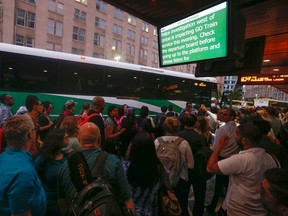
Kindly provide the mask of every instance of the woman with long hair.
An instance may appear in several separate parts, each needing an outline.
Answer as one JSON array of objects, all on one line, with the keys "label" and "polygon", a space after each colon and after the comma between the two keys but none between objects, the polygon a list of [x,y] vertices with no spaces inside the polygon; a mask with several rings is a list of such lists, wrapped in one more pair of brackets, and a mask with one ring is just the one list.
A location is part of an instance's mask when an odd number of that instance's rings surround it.
[{"label": "woman with long hair", "polygon": [[155,125],[153,120],[149,115],[149,108],[146,106],[142,106],[140,109],[140,113],[138,117],[136,119],[137,127],[139,131],[144,131],[148,133],[149,133],[153,140],[155,139],[155,133],[154,135],[155,129]]},{"label": "woman with long hair", "polygon": [[131,146],[131,150],[129,156],[129,161],[124,161],[123,163],[127,176],[127,178],[131,188],[133,201],[134,201],[135,205],[136,216],[158,216],[158,193],[162,182],[164,177],[163,174],[163,166],[157,156],[154,143],[151,137],[148,133],[144,132],[139,132],[132,141]]},{"label": "woman with long hair", "polygon": [[120,129],[116,122],[116,118],[118,115],[118,107],[112,105],[108,107],[108,116],[105,122],[105,126],[106,142],[104,146],[104,150],[108,152],[113,154],[118,155],[118,152],[120,144],[120,136],[123,132],[124,134],[125,129],[123,128]]},{"label": "woman with long hair", "polygon": [[57,203],[57,176],[59,168],[63,164],[66,159],[61,151],[63,147],[67,146],[69,141],[68,135],[64,129],[52,129],[45,139],[43,147],[41,148],[40,155],[34,162],[34,165],[46,193],[46,200],[47,198],[46,207],[46,216],[51,216],[49,215],[57,216],[61,216],[60,210]]},{"label": "woman with long hair", "polygon": [[40,127],[39,135],[42,141],[44,141],[46,137],[49,133],[52,128],[53,124],[52,120],[51,122],[50,114],[53,110],[53,104],[51,102],[47,101],[43,102],[42,101],[43,108],[43,112],[38,118],[38,120]]},{"label": "woman with long hair", "polygon": [[213,136],[209,129],[209,122],[208,122],[209,120],[204,116],[200,116],[197,121],[198,123],[195,130],[197,133],[204,137],[207,145],[208,146],[212,145],[212,142]]}]

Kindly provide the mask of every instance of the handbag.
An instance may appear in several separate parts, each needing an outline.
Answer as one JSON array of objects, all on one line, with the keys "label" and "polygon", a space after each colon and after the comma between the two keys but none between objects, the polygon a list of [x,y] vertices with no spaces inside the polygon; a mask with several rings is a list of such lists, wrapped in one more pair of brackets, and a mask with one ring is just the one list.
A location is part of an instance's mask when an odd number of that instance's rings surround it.
[{"label": "handbag", "polygon": [[168,216],[181,216],[182,214],[182,212],[179,201],[178,200],[171,187],[171,186],[168,174],[167,174],[165,169],[162,163],[160,167],[162,175],[162,179],[159,194],[159,211],[160,209],[159,215]]},{"label": "handbag", "polygon": [[173,192],[172,190],[168,189],[166,191],[162,191],[160,194],[161,198],[161,215],[166,216],[180,216],[182,215],[182,211],[179,203],[177,198]]}]

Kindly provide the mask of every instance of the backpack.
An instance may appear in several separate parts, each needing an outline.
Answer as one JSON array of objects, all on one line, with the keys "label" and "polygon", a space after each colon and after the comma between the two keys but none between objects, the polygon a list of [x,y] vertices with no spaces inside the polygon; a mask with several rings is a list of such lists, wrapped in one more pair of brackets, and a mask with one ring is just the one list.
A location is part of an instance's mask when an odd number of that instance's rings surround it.
[{"label": "backpack", "polygon": [[79,121],[79,126],[81,126],[90,121],[88,120],[92,117],[96,116],[100,116],[99,113],[94,113],[90,115],[85,115],[85,116],[80,118]]},{"label": "backpack", "polygon": [[176,187],[177,184],[180,178],[180,174],[182,166],[181,159],[181,153],[179,149],[179,145],[184,139],[180,137],[176,138],[177,139],[170,141],[172,142],[166,141],[164,141],[162,137],[157,138],[159,145],[157,149],[156,148],[157,155],[158,157],[169,172],[169,176],[172,183],[172,187]]},{"label": "backpack", "polygon": [[194,169],[201,178],[206,180],[206,181],[210,179],[213,175],[206,171],[206,168],[209,160],[213,152],[208,146],[201,146],[196,152],[193,156],[194,158]]},{"label": "backpack", "polygon": [[69,216],[93,216],[97,215],[114,216],[125,216],[119,205],[115,196],[112,191],[112,186],[106,181],[101,178],[100,175],[103,171],[108,154],[103,151],[101,151],[95,161],[94,167],[92,169],[92,176],[96,178],[92,182],[87,184],[79,193],[76,193],[69,206],[66,215]]}]

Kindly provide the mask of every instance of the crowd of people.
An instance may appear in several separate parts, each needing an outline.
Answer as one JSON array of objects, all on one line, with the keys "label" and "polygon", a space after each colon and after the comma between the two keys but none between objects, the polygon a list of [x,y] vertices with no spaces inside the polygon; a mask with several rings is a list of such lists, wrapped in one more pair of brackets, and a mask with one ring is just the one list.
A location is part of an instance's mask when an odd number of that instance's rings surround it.
[{"label": "crowd of people", "polygon": [[[211,107],[209,110],[202,105],[195,109],[189,101],[181,113],[175,113],[173,105],[162,106],[155,118],[150,117],[148,106],[141,106],[139,116],[135,116],[134,109],[125,104],[119,107],[112,105],[108,107],[108,115],[105,119],[102,113],[106,107],[104,98],[97,96],[90,102],[83,103],[80,114],[75,113],[76,102],[70,99],[66,102],[60,115],[53,122],[50,117],[53,107],[53,103],[41,100],[33,95],[27,96],[25,106],[15,115],[10,111],[15,101],[11,95],[3,94],[0,98],[0,138],[1,142],[0,165],[0,215],[26,216],[31,215],[63,216],[77,191],[70,173],[67,157],[76,150],[82,152],[89,168],[93,168],[95,160],[103,150],[108,153],[102,177],[111,184],[119,205],[128,210],[134,216],[152,216],[163,215],[159,195],[164,186],[171,188],[178,200],[183,216],[190,216],[188,201],[191,185],[194,193],[194,204],[191,210],[193,216],[214,215],[226,215],[233,216],[252,215],[259,216],[288,215],[288,109],[280,112],[272,107],[263,107],[255,109],[242,109],[238,111],[228,108]],[[205,206],[206,182],[215,175],[215,186],[212,201]],[[216,207],[221,203],[221,208]]]}]

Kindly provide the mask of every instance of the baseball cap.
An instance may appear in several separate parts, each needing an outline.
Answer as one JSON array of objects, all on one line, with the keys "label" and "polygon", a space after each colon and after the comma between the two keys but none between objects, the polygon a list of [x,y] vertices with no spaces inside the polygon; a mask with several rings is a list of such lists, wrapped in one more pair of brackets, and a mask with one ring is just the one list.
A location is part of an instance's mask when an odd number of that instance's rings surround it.
[{"label": "baseball cap", "polygon": [[65,106],[66,108],[70,106],[77,105],[78,103],[72,100],[68,100],[65,104]]}]

